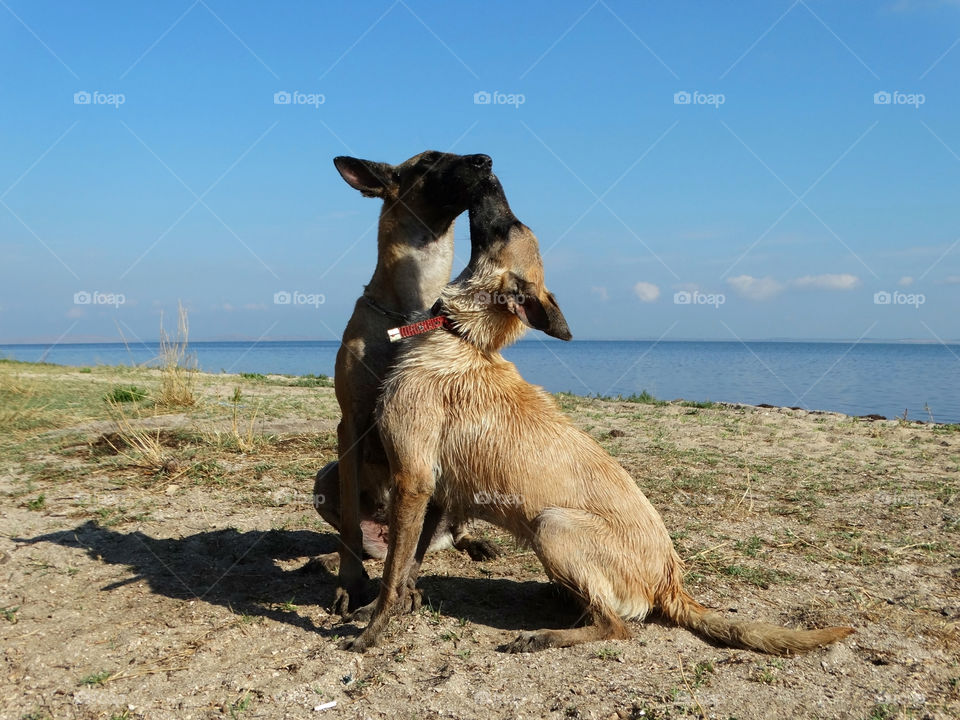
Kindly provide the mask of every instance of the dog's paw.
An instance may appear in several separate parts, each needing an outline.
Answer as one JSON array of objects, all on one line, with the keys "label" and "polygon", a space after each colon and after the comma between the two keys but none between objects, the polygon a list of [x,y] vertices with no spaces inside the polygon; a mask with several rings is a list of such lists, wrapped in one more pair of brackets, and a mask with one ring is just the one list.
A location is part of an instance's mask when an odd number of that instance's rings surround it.
[{"label": "dog's paw", "polygon": [[423,601],[423,591],[416,587],[407,587],[406,591],[399,602],[398,609],[398,613],[412,613],[416,612],[422,607]]},{"label": "dog's paw", "polygon": [[375,638],[369,638],[367,633],[365,632],[359,636],[341,641],[338,646],[340,650],[352,652],[363,653],[377,644]]},{"label": "dog's paw", "polygon": [[549,634],[542,632],[524,632],[519,635],[512,641],[500,647],[501,651],[509,653],[516,653],[533,652],[545,649],[552,646]]},{"label": "dog's paw", "polygon": [[365,571],[359,582],[348,586],[341,585],[337,587],[333,603],[330,612],[346,619],[352,612],[364,607],[371,601],[375,601],[379,593],[379,582],[370,580]]},{"label": "dog's paw", "polygon": [[344,616],[344,621],[351,623],[368,623],[370,620],[373,614],[377,604],[377,599],[351,612]]},{"label": "dog's paw", "polygon": [[350,615],[350,607],[351,595],[347,589],[343,587],[338,587],[335,594],[334,601],[331,608],[331,613],[346,618]]},{"label": "dog's paw", "polygon": [[312,558],[303,566],[297,571],[303,574],[310,574],[324,572],[330,574],[336,574],[339,566],[339,553],[334,552],[317,556]]},{"label": "dog's paw", "polygon": [[496,544],[488,540],[482,539],[474,539],[466,544],[465,550],[473,561],[485,561],[494,559],[500,556],[500,552]]}]

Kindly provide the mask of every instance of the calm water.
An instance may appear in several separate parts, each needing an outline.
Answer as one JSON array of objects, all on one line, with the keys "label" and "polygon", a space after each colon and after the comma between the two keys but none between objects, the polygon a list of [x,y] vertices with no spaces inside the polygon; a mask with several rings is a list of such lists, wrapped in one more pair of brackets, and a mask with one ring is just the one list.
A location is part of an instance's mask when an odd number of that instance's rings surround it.
[{"label": "calm water", "polygon": [[[909,418],[960,423],[960,345],[862,343],[851,347],[851,343],[765,342],[607,342],[575,341],[567,343],[530,340],[509,348],[505,355],[515,363],[529,381],[553,391],[569,391],[579,394],[628,395],[646,390],[660,399],[705,400],[802,407],[857,415],[874,413],[890,417],[901,416],[906,408]],[[213,342],[190,344],[202,370],[209,371],[332,375],[339,342]],[[0,345],[0,356],[78,366],[155,363],[158,347],[150,344],[127,348],[121,344],[66,344],[52,347],[36,345]]]}]

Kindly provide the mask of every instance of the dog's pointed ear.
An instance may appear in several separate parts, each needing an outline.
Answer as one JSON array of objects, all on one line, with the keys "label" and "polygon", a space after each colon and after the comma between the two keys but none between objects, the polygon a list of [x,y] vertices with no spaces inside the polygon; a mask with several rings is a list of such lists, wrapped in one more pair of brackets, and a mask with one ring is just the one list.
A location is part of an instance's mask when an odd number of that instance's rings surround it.
[{"label": "dog's pointed ear", "polygon": [[366,197],[384,197],[388,191],[396,188],[398,183],[394,167],[386,163],[375,162],[346,156],[339,156],[334,158],[335,166],[345,181],[352,187],[358,190]]},{"label": "dog's pointed ear", "polygon": [[571,340],[572,336],[566,321],[552,293],[546,292],[543,300],[532,294],[518,296],[515,301],[508,303],[508,308],[529,327],[540,330],[553,337],[563,340]]}]

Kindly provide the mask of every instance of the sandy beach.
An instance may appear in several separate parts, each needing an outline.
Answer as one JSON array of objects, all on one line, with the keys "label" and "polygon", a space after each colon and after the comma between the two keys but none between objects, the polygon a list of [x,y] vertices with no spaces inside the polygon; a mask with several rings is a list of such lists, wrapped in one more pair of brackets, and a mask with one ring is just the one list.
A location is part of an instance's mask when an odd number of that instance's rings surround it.
[{"label": "sandy beach", "polygon": [[[687,631],[656,620],[632,624],[634,638],[517,656],[496,649],[523,629],[570,626],[580,614],[550,587],[534,554],[492,526],[477,524],[476,532],[499,543],[503,557],[479,564],[452,550],[428,556],[422,574],[425,608],[393,621],[383,645],[361,656],[337,650],[337,639],[356,630],[328,613],[336,583],[330,568],[311,559],[336,549],[336,536],[311,507],[312,476],[336,451],[337,404],[328,378],[194,373],[187,379],[194,404],[178,407],[160,402],[162,370],[124,367],[74,368],[0,361],[0,646],[0,718],[539,718],[947,718],[960,716],[960,426],[856,419],[841,414],[717,404],[556,397],[562,408],[624,466],[661,513],[688,568],[687,587],[701,603],[745,617],[793,626],[852,625],[857,633],[836,645],[799,658],[775,658],[711,645]],[[380,577],[382,563],[368,561],[370,577]]]}]

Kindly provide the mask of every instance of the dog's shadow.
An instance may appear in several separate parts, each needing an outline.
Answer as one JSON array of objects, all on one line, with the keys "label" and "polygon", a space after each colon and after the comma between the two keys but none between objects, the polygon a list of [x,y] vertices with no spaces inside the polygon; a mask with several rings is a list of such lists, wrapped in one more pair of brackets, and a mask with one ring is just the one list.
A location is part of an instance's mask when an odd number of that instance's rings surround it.
[{"label": "dog's shadow", "polygon": [[[14,541],[25,544],[50,543],[84,550],[94,560],[130,567],[131,576],[100,588],[106,593],[133,582],[145,581],[154,593],[181,600],[197,600],[223,606],[238,614],[275,620],[326,636],[350,634],[357,628],[350,624],[322,627],[307,614],[301,614],[298,606],[328,608],[332,605],[338,578],[324,563],[311,561],[294,569],[285,569],[276,562],[318,557],[337,551],[338,536],[303,530],[240,531],[233,528],[202,532],[178,538],[155,538],[140,531],[123,532],[89,521],[75,528]],[[419,585],[424,590],[424,604],[441,615],[505,630],[530,630],[548,627],[568,627],[579,622],[581,611],[549,583],[492,578],[467,578],[430,575],[428,556]]]}]

